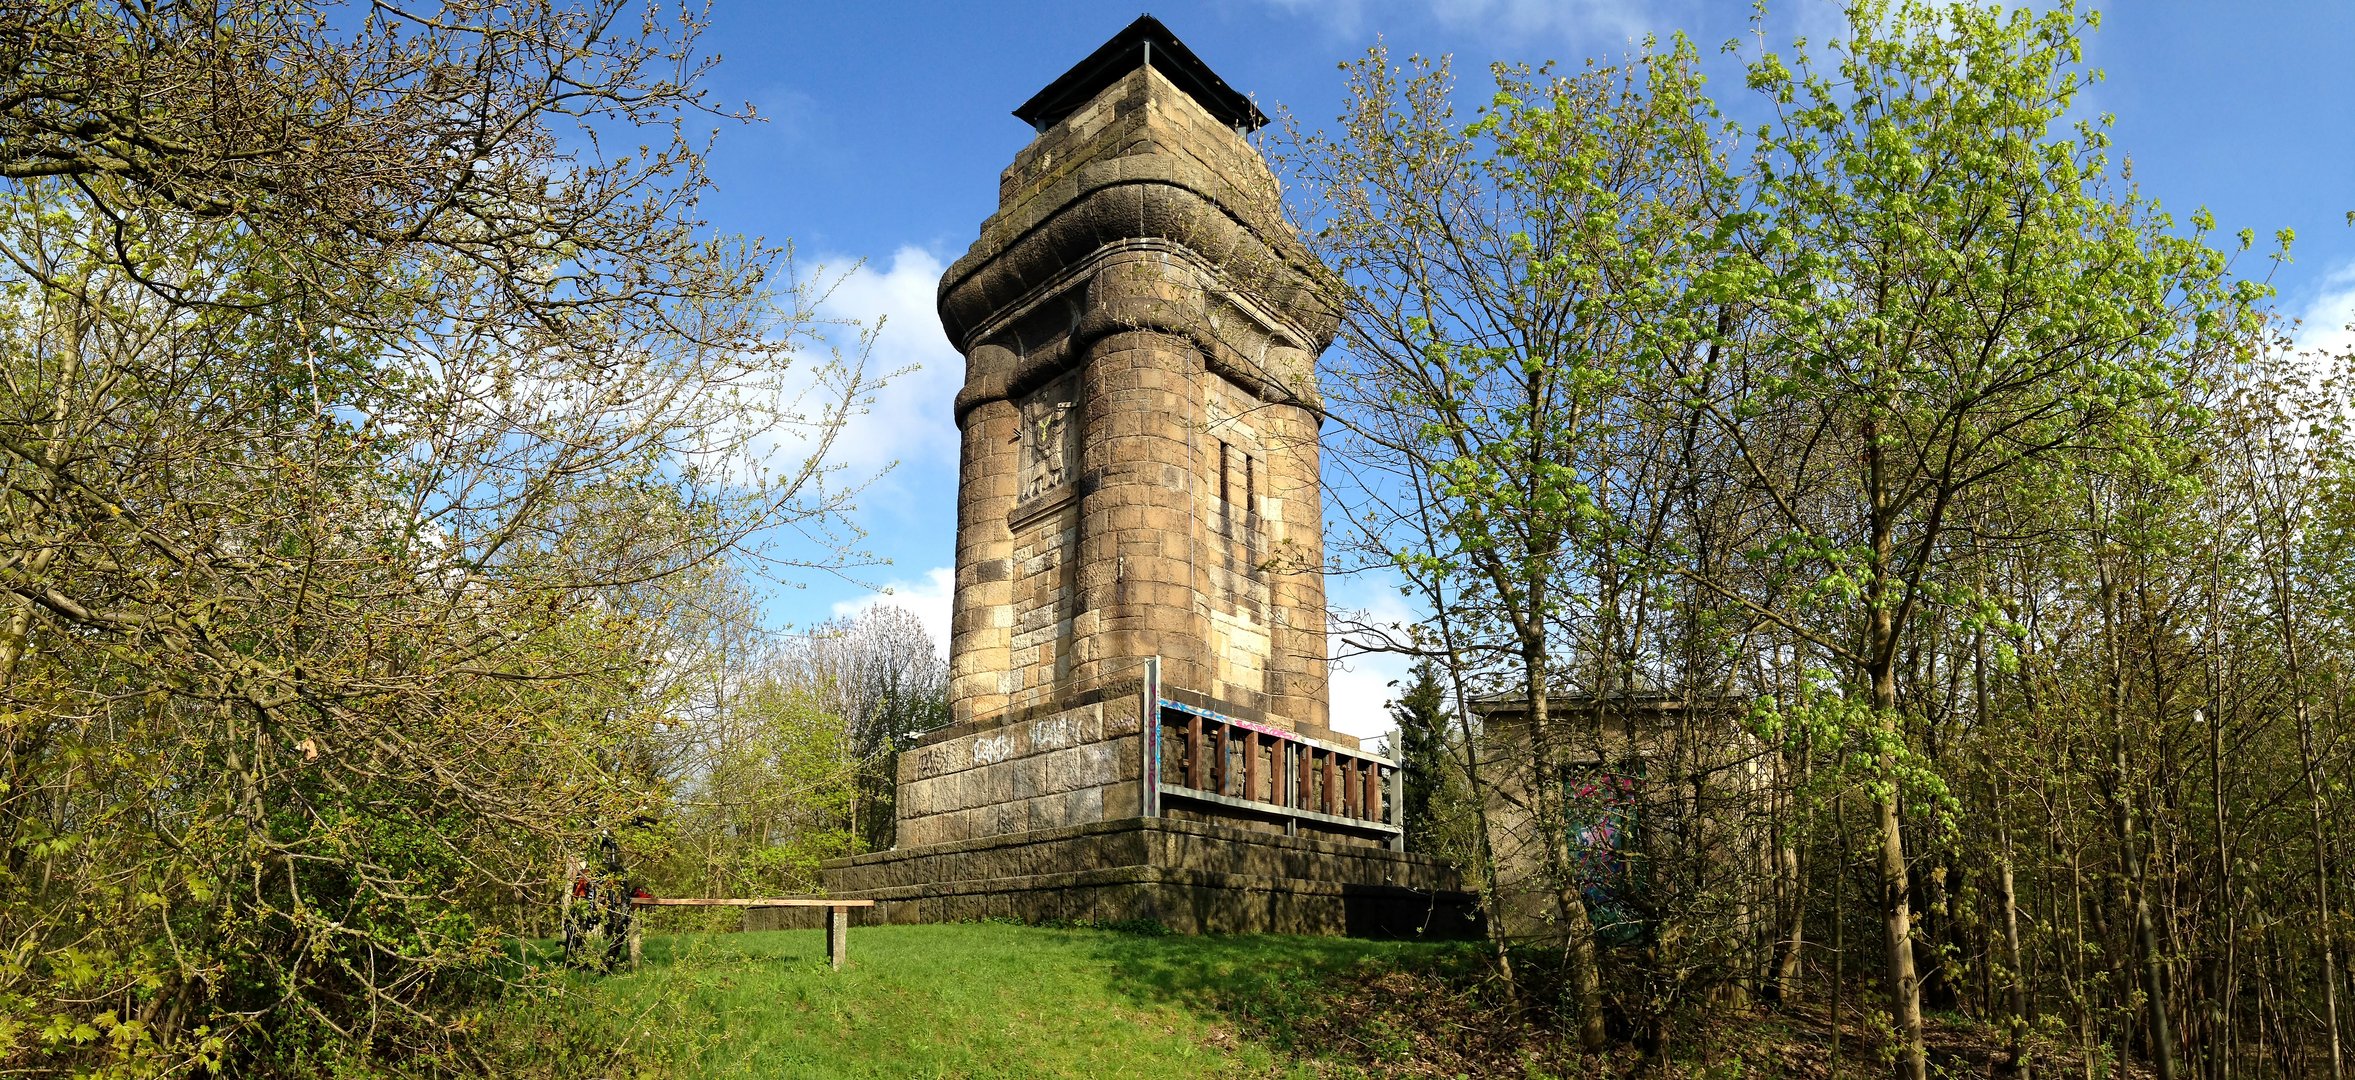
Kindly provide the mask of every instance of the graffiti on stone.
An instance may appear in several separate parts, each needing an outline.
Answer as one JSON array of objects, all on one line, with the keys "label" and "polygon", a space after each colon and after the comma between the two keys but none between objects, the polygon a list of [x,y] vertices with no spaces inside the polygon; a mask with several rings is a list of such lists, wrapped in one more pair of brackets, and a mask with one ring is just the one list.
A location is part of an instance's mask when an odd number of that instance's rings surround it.
[{"label": "graffiti on stone", "polygon": [[973,758],[976,765],[997,763],[1012,757],[1016,748],[1012,733],[994,733],[975,739],[973,746]]}]

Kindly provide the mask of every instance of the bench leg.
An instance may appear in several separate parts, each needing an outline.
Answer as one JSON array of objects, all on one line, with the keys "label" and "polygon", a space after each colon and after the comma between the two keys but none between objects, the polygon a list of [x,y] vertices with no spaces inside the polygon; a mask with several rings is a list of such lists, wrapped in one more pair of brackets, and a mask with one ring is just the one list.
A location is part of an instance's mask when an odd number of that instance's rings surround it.
[{"label": "bench leg", "polygon": [[841,970],[847,961],[848,908],[840,906],[830,906],[827,911],[826,922],[826,942],[829,961],[834,970]]}]

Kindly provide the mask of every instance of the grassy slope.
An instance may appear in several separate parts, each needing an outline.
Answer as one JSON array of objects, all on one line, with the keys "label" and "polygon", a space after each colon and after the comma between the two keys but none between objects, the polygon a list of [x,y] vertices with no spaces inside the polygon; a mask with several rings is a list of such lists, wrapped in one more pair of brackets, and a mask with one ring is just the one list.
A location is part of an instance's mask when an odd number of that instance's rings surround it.
[{"label": "grassy slope", "polygon": [[[849,971],[827,969],[820,932],[682,934],[648,938],[645,968],[612,976],[566,975],[570,993],[518,996],[492,1022],[493,1041],[514,1053],[493,1071],[547,1078],[1118,1077],[1580,1077],[1650,1075],[1820,1080],[1886,1076],[1885,1023],[1862,994],[1846,994],[1837,1059],[1830,1014],[1817,999],[1777,1013],[1695,1001],[1674,1027],[1670,1063],[1647,1061],[1636,1046],[1622,1043],[1600,1058],[1580,1055],[1551,1006],[1564,999],[1536,953],[1519,961],[1524,1009],[1505,1008],[1475,946],[1296,937],[1174,937],[994,924],[856,928]],[[1939,1015],[1928,1024],[1934,1072],[1987,1076],[2004,1040],[1986,1022]],[[2069,1048],[2038,1039],[2038,1072],[2077,1072]],[[552,962],[553,943],[540,943],[533,959]]]},{"label": "grassy slope", "polygon": [[851,932],[851,968],[838,974],[826,968],[819,931],[650,937],[642,971],[583,981],[589,1003],[609,1009],[607,1028],[627,1033],[639,1061],[686,1077],[1160,1077],[1304,1075],[1291,1054],[1240,1035],[1237,1025],[1281,1032],[1303,989],[1325,974],[1447,948],[1433,945],[1287,937],[1186,938],[984,924],[859,928]]}]

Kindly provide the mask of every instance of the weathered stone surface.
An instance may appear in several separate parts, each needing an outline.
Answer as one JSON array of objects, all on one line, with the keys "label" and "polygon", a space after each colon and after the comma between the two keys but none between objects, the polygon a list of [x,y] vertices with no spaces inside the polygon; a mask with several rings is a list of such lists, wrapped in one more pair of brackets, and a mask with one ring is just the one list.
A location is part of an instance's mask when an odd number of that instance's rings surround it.
[{"label": "weathered stone surface", "polygon": [[[877,900],[877,907],[853,912],[861,924],[942,922],[994,918],[1098,923],[1151,919],[1188,933],[1293,933],[1447,937],[1476,934],[1474,897],[1465,891],[1454,872],[1424,857],[1341,843],[1266,835],[1220,825],[1165,819],[1134,818],[1036,830],[1019,834],[912,847],[829,862],[823,867],[831,896]],[[773,929],[816,924],[794,909],[752,909],[746,914],[746,929]]]},{"label": "weathered stone surface", "polygon": [[1074,700],[1135,674],[1145,656],[1163,657],[1164,681],[1307,731],[1328,732],[1313,360],[1335,328],[1332,280],[1281,218],[1273,178],[1251,146],[1156,71],[1141,66],[1036,139],[1001,177],[1001,208],[941,282],[940,309],[951,338],[967,353],[968,377],[955,409],[965,435],[952,637],[952,718],[960,725],[1002,720]]},{"label": "weathered stone surface", "polygon": [[1142,756],[1134,734],[1137,704],[1132,701],[1115,706],[1117,730],[1107,736],[1104,704],[1091,703],[1033,719],[969,731],[913,749],[901,756],[898,799],[899,845],[905,846],[1103,820],[1108,790],[1128,789],[1110,802],[1134,809]]},{"label": "weathered stone surface", "polygon": [[1001,175],[999,208],[940,282],[939,315],[968,368],[953,409],[962,437],[950,656],[951,724],[900,756],[896,850],[827,865],[827,889],[887,901],[868,917],[896,921],[999,917],[1108,921],[1151,917],[1183,930],[1361,931],[1413,910],[1459,920],[1465,898],[1442,867],[1375,847],[1368,834],[1275,818],[1244,805],[1195,804],[1143,819],[1146,734],[1160,738],[1159,722],[1141,696],[1146,659],[1159,656],[1164,697],[1349,748],[1357,741],[1329,728],[1315,358],[1335,332],[1337,286],[1281,216],[1274,179],[1252,146],[1154,68],[1141,64],[1038,136]]}]

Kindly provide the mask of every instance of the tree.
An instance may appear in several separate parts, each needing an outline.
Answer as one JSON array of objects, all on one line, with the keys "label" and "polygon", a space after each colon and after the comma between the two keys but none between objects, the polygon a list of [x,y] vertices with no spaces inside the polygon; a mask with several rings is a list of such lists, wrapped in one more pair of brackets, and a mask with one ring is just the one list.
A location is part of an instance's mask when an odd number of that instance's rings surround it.
[{"label": "tree", "polygon": [[661,830],[644,854],[648,881],[671,894],[724,897],[790,894],[816,889],[820,862],[859,850],[853,810],[858,801],[858,763],[848,749],[849,734],[830,684],[807,667],[805,640],[763,630],[753,590],[719,583],[700,606],[714,618],[672,650],[679,685],[655,745],[663,752],[656,779],[663,794]]},{"label": "tree", "polygon": [[[2164,586],[2188,546],[2142,541],[2179,526],[2180,491],[2207,479],[2208,391],[2257,340],[2264,285],[2235,279],[2203,213],[2179,229],[2111,160],[2106,121],[2066,122],[2084,80],[2078,40],[2096,21],[2067,7],[2043,15],[1972,5],[1860,3],[1820,68],[1806,54],[1761,53],[1747,68],[1762,125],[1720,132],[1679,48],[1552,82],[1500,68],[1495,102],[1468,124],[1452,117],[1445,63],[1397,76],[1381,52],[1351,68],[1352,104],[1341,136],[1300,140],[1303,212],[1353,291],[1327,388],[1349,483],[1338,485],[1370,563],[1392,567],[1430,618],[1393,647],[1443,658],[1460,699],[1529,701],[1528,773],[1489,778],[1483,797],[1527,799],[1536,856],[1558,859],[1554,768],[1583,735],[1543,704],[1557,686],[1610,708],[1634,686],[1659,687],[1683,702],[1749,700],[1778,793],[1714,796],[1770,825],[1784,898],[1778,920],[1751,919],[1746,887],[1712,888],[1708,859],[1688,860],[1648,973],[1672,988],[1709,959],[1676,952],[1705,924],[1725,943],[1733,989],[1780,921],[1780,989],[1800,979],[1811,882],[1843,874],[1849,803],[1868,805],[1874,905],[1900,1073],[1920,1077],[1924,978],[1943,1005],[1962,1006],[1967,965],[2009,953],[2018,1021],[2035,1009],[2034,942],[1970,940],[1999,923],[2033,938],[2061,903],[2112,937],[2106,970],[2048,936],[2093,1060],[2096,1024],[2131,1005],[2139,1046],[2166,1072],[2179,1041],[2165,944],[2179,791],[2161,790],[2184,726],[2185,624]],[[2059,770],[2025,790],[1995,764],[1998,732],[2027,732]],[[2045,914],[2024,918],[2010,824],[2033,802],[2042,849],[2026,887]],[[2002,816],[1995,844],[1953,828],[1966,810]],[[2116,910],[2085,915],[2091,883],[2120,880]],[[2324,776],[2330,740],[2305,753],[2289,775]],[[1565,899],[1573,971],[1595,971]],[[1706,755],[1669,757],[1670,773],[1719,769]],[[1968,868],[1984,855],[2003,880],[1975,883]],[[2312,963],[2332,983],[2332,953]]]},{"label": "tree", "polygon": [[854,618],[838,618],[813,628],[797,658],[802,678],[826,699],[845,727],[845,748],[857,777],[853,831],[867,851],[893,847],[898,754],[919,735],[947,724],[947,663],[920,619],[902,606],[880,605],[865,609]]},{"label": "tree", "polygon": [[[871,387],[858,355],[788,369],[815,339],[817,290],[775,250],[704,237],[695,204],[707,182],[682,122],[703,110],[693,18],[637,18],[620,3],[453,2],[429,13],[378,3],[350,16],[308,4],[12,4],[0,16],[9,106],[0,122],[0,492],[0,695],[9,754],[0,806],[0,926],[36,959],[0,970],[0,1054],[61,1070],[313,1072],[378,1057],[447,1054],[460,1008],[500,977],[503,916],[541,899],[561,852],[660,801],[644,756],[669,705],[656,684],[698,579],[776,526],[836,527],[852,493],[824,465],[828,439]],[[759,457],[772,431],[790,423],[814,431],[811,456],[774,471]],[[644,152],[601,149],[651,132]]]},{"label": "tree", "polygon": [[1457,780],[1462,771],[1455,763],[1445,691],[1435,664],[1426,658],[1414,666],[1409,684],[1389,707],[1396,732],[1395,751],[1401,778],[1401,823],[1406,830],[1406,850],[1424,854],[1457,854],[1449,841],[1453,816],[1448,807],[1464,798]]},{"label": "tree", "polygon": [[1949,533],[1970,498],[2036,470],[2137,453],[2152,429],[2144,414],[2168,408],[2204,353],[2239,343],[2260,290],[2228,281],[2224,258],[2204,244],[2205,219],[2189,238],[2175,235],[2169,218],[2114,178],[2102,122],[2078,123],[2073,138],[2054,135],[2083,83],[2078,35],[2097,21],[2066,6],[2043,15],[1981,7],[1857,3],[1831,69],[1766,53],[1750,66],[1750,82],[1778,111],[1755,135],[1751,207],[1738,220],[1738,243],[1702,285],[1733,321],[1699,353],[1662,349],[1679,383],[1704,388],[1691,399],[1777,534],[1757,554],[1803,576],[1804,588],[1778,604],[1721,588],[1844,667],[1843,694],[1877,770],[1872,792],[1892,1020],[1901,1036],[1900,1076],[1926,1076],[1904,819],[1906,792],[1933,802],[1944,797],[1936,775],[1906,743],[1898,684],[1924,607],[1947,606],[1965,619],[1984,609]]},{"label": "tree", "polygon": [[1503,793],[1527,803],[1528,836],[1485,841],[1537,863],[1565,942],[1582,1045],[1599,1051],[1607,1035],[1593,925],[1566,854],[1561,758],[1572,742],[1549,715],[1554,696],[1584,661],[1584,685],[1601,686],[1629,659],[1610,650],[1619,600],[1580,587],[1613,575],[1597,544],[1613,526],[1596,487],[1629,436],[1621,396],[1632,369],[1646,362],[1642,323],[1676,304],[1696,230],[1706,237],[1718,166],[1694,53],[1682,42],[1619,68],[1593,68],[1573,76],[1499,65],[1495,103],[1468,124],[1454,120],[1447,64],[1422,64],[1402,83],[1380,47],[1351,65],[1343,134],[1297,136],[1296,166],[1314,197],[1315,244],[1347,282],[1341,338],[1323,385],[1334,416],[1344,419],[1341,457],[1361,471],[1352,513],[1367,552],[1396,571],[1442,624],[1440,650],[1459,698],[1504,693],[1527,705],[1530,735],[1508,766],[1514,777],[1492,777],[1474,798]]},{"label": "tree", "polygon": [[2348,374],[2344,358],[2304,358],[2287,365],[2277,356],[2256,366],[2260,376],[2243,406],[2262,418],[2235,447],[2249,459],[2237,477],[2245,486],[2255,567],[2264,586],[2261,606],[2277,647],[2296,749],[2294,765],[2306,811],[2312,937],[2320,968],[2316,981],[2330,1076],[2337,1080],[2345,1071],[2339,996],[2339,943],[2331,887],[2331,789],[2326,765],[2340,725],[2318,721],[2319,699],[2336,699],[2336,665],[2317,654],[2344,650],[2346,599],[2355,589],[2347,576],[2355,548],[2350,546],[2350,451]]}]

